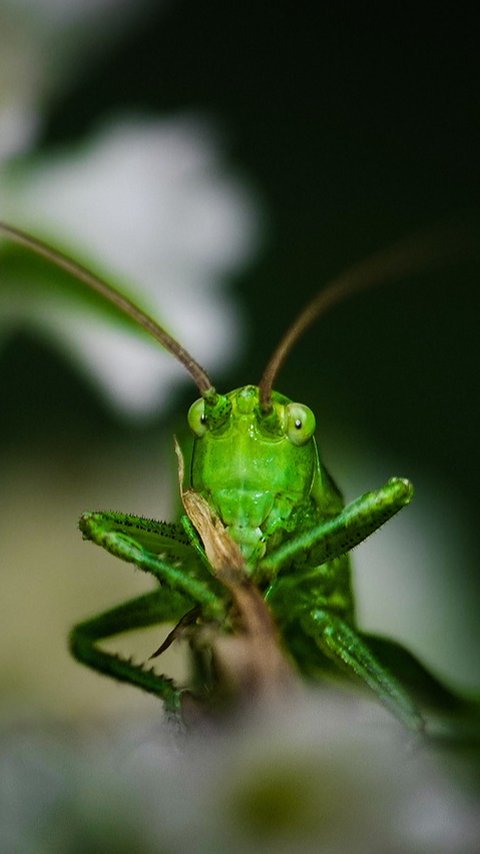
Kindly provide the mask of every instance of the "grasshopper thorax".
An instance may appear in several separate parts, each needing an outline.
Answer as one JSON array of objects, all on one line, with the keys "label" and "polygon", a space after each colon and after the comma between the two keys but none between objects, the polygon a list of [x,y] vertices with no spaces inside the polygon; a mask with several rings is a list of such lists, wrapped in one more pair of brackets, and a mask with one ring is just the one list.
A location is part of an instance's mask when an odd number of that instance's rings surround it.
[{"label": "grasshopper thorax", "polygon": [[212,416],[209,404],[200,399],[190,407],[188,420],[195,437],[191,470],[191,486],[213,505],[233,539],[239,544],[247,564],[253,567],[273,543],[277,544],[298,523],[298,515],[311,501],[312,488],[318,469],[318,456],[314,439],[315,417],[308,407],[291,401],[277,392],[272,392],[272,407],[266,414],[261,410],[258,386],[248,385],[220,397],[222,417],[218,417],[218,399]]}]

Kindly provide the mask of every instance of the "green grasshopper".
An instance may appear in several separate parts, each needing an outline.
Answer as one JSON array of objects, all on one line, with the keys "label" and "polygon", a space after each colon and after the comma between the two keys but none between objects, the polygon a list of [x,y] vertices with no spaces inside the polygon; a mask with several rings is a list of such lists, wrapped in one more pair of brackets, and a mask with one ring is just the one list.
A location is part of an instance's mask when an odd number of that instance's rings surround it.
[{"label": "green grasshopper", "polygon": [[137,686],[162,699],[168,712],[181,713],[185,691],[169,678],[100,648],[99,642],[122,632],[162,623],[177,624],[157,653],[161,653],[175,637],[188,636],[195,663],[195,678],[190,690],[201,699],[215,698],[220,680],[211,639],[238,633],[239,589],[251,589],[261,595],[286,655],[306,678],[318,679],[340,669],[363,683],[409,728],[422,731],[425,721],[407,685],[417,694],[419,685],[443,702],[449,694],[410,654],[389,640],[365,636],[356,624],[350,577],[349,552],[411,501],[414,489],[407,479],[393,478],[377,490],[365,494],[347,506],[319,456],[315,436],[315,415],[308,407],[272,390],[277,373],[290,349],[307,327],[330,307],[352,293],[416,271],[431,260],[431,247],[404,244],[370,258],[325,287],[300,315],[277,347],[258,386],[247,385],[223,395],[217,392],[205,371],[173,337],[126,297],[85,268],[40,241],[8,225],[0,224],[1,233],[73,275],[129,316],[181,362],[197,384],[200,396],[188,412],[188,423],[194,436],[189,489],[201,499],[241,559],[238,585],[226,583],[208,553],[208,529],[196,530],[187,512],[177,523],[161,522],[118,512],[86,512],[79,522],[84,537],[155,577],[160,588],[74,626],[70,636],[70,649],[77,660],[106,675]]}]

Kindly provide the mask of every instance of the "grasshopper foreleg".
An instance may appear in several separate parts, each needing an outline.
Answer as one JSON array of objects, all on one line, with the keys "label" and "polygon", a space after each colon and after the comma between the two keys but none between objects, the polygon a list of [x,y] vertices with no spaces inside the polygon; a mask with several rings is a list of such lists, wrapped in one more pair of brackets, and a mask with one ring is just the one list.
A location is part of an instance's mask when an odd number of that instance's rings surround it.
[{"label": "grasshopper foreleg", "polygon": [[259,563],[259,574],[271,574],[288,563],[318,566],[344,554],[364,540],[413,499],[413,488],[409,481],[401,478],[392,478],[382,487],[376,491],[367,493],[349,504],[337,515],[310,528],[293,537],[269,554]]}]

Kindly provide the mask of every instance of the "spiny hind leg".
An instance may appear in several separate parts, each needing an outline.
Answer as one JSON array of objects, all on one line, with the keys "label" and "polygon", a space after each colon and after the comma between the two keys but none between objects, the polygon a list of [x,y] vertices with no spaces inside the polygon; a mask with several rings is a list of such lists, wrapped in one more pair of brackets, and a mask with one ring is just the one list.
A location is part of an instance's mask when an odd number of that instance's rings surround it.
[{"label": "spiny hind leg", "polygon": [[132,684],[162,699],[168,712],[177,714],[181,708],[181,691],[170,678],[157,674],[151,669],[145,669],[143,665],[135,664],[130,660],[118,655],[106,652],[97,646],[99,641],[127,631],[166,622],[179,620],[192,606],[192,602],[174,591],[156,590],[80,623],[72,629],[69,640],[70,650],[77,660],[99,672],[118,680]]},{"label": "spiny hind leg", "polygon": [[355,675],[370,687],[384,704],[413,731],[424,731],[424,721],[420,713],[409,695],[389,670],[383,667],[356,631],[338,616],[324,609],[317,609],[302,617],[302,625],[307,634],[314,639],[322,652]]}]

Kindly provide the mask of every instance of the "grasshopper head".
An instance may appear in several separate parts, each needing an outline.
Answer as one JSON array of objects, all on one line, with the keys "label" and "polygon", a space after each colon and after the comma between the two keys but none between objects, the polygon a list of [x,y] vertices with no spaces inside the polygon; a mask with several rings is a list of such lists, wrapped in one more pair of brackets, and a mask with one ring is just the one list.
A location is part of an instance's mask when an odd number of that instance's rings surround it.
[{"label": "grasshopper head", "polygon": [[194,403],[190,409],[188,419],[195,438],[191,472],[191,485],[213,505],[233,539],[239,544],[247,564],[252,567],[263,555],[270,544],[279,542],[287,531],[293,529],[298,511],[308,502],[317,468],[318,458],[314,439],[315,417],[308,407],[291,401],[277,392],[272,392],[272,408],[266,414],[260,407],[258,386],[249,385],[235,390],[224,396],[218,394],[213,407],[202,398]]}]

